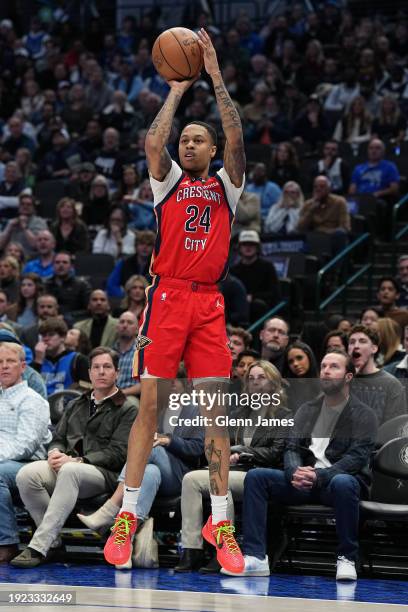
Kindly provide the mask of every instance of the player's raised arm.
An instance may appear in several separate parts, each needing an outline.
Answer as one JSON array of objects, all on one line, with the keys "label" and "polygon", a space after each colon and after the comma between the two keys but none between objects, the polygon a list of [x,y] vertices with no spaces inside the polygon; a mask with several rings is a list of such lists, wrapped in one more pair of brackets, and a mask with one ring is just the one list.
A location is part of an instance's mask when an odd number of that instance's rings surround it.
[{"label": "player's raised arm", "polygon": [[240,187],[242,183],[246,164],[244,145],[241,121],[237,110],[225,86],[218,63],[215,49],[209,36],[205,30],[201,29],[198,33],[199,43],[203,51],[205,68],[212,80],[216,97],[217,103],[221,118],[223,130],[226,138],[226,143],[224,153],[224,166],[232,182],[236,187]]},{"label": "player's raised arm", "polygon": [[145,142],[145,149],[149,170],[154,179],[161,181],[167,175],[171,167],[171,158],[166,148],[170,134],[173,120],[181,99],[183,95],[191,85],[194,80],[188,81],[168,81],[171,88],[166,100],[161,109],[152,123],[148,131]]}]

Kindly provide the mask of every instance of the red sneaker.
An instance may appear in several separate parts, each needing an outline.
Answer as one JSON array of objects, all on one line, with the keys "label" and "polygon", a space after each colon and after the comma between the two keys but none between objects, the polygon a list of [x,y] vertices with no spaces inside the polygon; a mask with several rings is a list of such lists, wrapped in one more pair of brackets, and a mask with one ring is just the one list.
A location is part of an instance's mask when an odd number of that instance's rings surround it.
[{"label": "red sneaker", "polygon": [[222,567],[230,572],[239,574],[243,572],[245,567],[244,558],[234,536],[235,527],[231,523],[231,521],[222,521],[215,525],[212,524],[212,518],[211,515],[202,530],[202,534],[205,540],[216,547],[217,551],[217,560]]},{"label": "red sneaker", "polygon": [[137,527],[137,518],[134,514],[124,511],[116,516],[115,523],[111,529],[112,533],[105,544],[104,551],[104,555],[107,562],[113,565],[121,565],[127,563],[132,552],[132,539]]}]

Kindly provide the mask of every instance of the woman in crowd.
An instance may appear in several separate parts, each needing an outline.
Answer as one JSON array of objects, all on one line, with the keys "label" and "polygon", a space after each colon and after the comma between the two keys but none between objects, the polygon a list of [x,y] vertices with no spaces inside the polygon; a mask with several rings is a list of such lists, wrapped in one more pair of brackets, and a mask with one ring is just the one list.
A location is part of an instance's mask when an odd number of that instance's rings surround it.
[{"label": "woman in crowd", "polygon": [[9,242],[5,250],[4,254],[7,256],[11,256],[15,258],[18,262],[20,267],[20,271],[22,270],[26,262],[26,258],[23,247],[20,243],[16,242]]},{"label": "woman in crowd", "polygon": [[19,169],[21,175],[25,183],[25,187],[33,189],[36,181],[37,166],[32,162],[32,155],[29,149],[23,147],[17,150],[15,160]]},{"label": "woman in crowd", "polygon": [[[284,440],[286,433],[285,427],[278,428],[271,425],[256,425],[259,418],[289,419],[291,414],[286,407],[286,398],[281,375],[269,361],[259,360],[250,364],[245,379],[243,391],[254,398],[260,394],[271,394],[270,404],[259,409],[255,403],[241,408],[236,416],[252,419],[252,426],[230,428],[231,446],[230,464],[232,468],[229,475],[228,518],[234,519],[234,502],[242,499],[245,476],[248,469],[255,467],[282,467]],[[203,497],[209,497],[209,482],[207,470],[198,470],[189,473],[183,478],[181,503],[182,517],[182,555],[175,570],[179,572],[193,571],[201,566],[203,559],[203,543],[201,531],[203,520]],[[212,561],[207,569],[218,570],[216,562]],[[273,394],[277,394],[274,401],[272,397]]]},{"label": "woman in crowd", "polygon": [[382,366],[401,361],[406,354],[401,345],[401,341],[402,331],[400,326],[397,322],[390,318],[385,317],[379,319],[378,322],[377,327],[380,340],[378,356],[377,357],[377,363]]},{"label": "woman in crowd", "polygon": [[299,181],[299,159],[295,147],[289,142],[280,142],[273,152],[272,157],[272,166],[269,179],[276,183],[282,188],[288,181]]},{"label": "woman in crowd", "polygon": [[140,325],[142,316],[146,303],[146,293],[145,293],[148,283],[145,277],[141,275],[132,275],[125,284],[125,296],[121,303],[121,312],[130,311],[134,313]]},{"label": "woman in crowd", "polygon": [[380,318],[380,313],[376,308],[372,307],[368,307],[361,312],[360,319],[361,324],[376,330],[378,329],[378,322]]},{"label": "woman in crowd", "polygon": [[87,252],[89,249],[89,239],[88,230],[86,224],[79,219],[74,199],[65,197],[58,202],[56,210],[56,220],[51,226],[51,230],[56,240],[56,252],[63,251],[67,251],[73,254],[81,252]]},{"label": "woman in crowd", "polygon": [[109,185],[107,179],[102,175],[97,175],[92,181],[88,200],[83,203],[82,217],[84,222],[89,226],[92,225],[103,225],[107,218],[111,207],[111,200],[109,190]]},{"label": "woman in crowd", "polygon": [[99,230],[93,244],[93,253],[111,254],[115,259],[125,255],[131,255],[135,253],[135,233],[127,227],[127,216],[123,207],[117,205],[112,207],[105,225],[104,229]]},{"label": "woman in crowd", "polygon": [[399,143],[405,139],[407,124],[407,120],[402,114],[397,100],[391,96],[387,95],[382,98],[378,117],[374,119],[372,126],[372,137],[380,139],[384,141],[390,141],[395,143]]},{"label": "woman in crowd", "polygon": [[339,141],[345,141],[351,144],[357,145],[363,142],[368,142],[371,137],[371,132],[372,118],[370,114],[366,109],[365,101],[362,96],[356,96],[352,101],[348,110],[343,117],[337,124],[333,136],[334,140]]},{"label": "woman in crowd", "polygon": [[140,179],[136,167],[133,165],[124,165],[122,172],[122,176],[118,191],[114,194],[112,199],[115,204],[119,204],[125,207],[132,203],[137,197],[139,189]]},{"label": "woman in crowd", "polygon": [[289,385],[287,390],[288,402],[288,406],[293,413],[304,403],[315,398],[318,394],[320,390],[318,380],[319,372],[315,356],[310,346],[298,340],[288,346],[285,352],[284,359],[284,366],[282,371],[282,375]]},{"label": "woman in crowd", "polygon": [[6,294],[10,304],[17,302],[20,288],[20,266],[18,261],[13,256],[5,256],[0,259],[0,287]]},{"label": "woman in crowd", "polygon": [[35,324],[37,320],[37,299],[44,291],[43,281],[39,275],[35,273],[27,273],[22,275],[19,294],[17,302],[17,313],[16,322],[23,327],[28,327]]},{"label": "woman in crowd", "polygon": [[282,194],[278,201],[275,205],[270,207],[268,214],[265,221],[264,228],[265,232],[275,233],[290,234],[296,232],[296,228],[299,220],[300,212],[304,203],[304,196],[301,188],[299,184],[293,181],[288,181],[283,188]]},{"label": "woman in crowd", "polygon": [[66,337],[64,342],[66,349],[80,353],[83,355],[88,356],[91,351],[92,347],[89,338],[83,331],[76,328],[72,328],[67,331]]}]

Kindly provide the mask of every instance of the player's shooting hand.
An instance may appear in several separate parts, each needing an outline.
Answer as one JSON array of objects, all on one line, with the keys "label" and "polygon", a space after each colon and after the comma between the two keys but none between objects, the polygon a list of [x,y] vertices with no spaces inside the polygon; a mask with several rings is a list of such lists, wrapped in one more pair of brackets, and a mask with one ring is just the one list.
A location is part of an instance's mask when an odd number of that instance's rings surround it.
[{"label": "player's shooting hand", "polygon": [[173,91],[181,95],[183,95],[199,77],[200,75],[199,73],[196,77],[191,79],[180,81],[173,80],[167,81],[168,85],[170,86]]},{"label": "player's shooting hand", "polygon": [[198,42],[203,52],[204,62],[204,66],[207,73],[211,76],[220,71],[218,62],[216,52],[210,37],[203,27],[197,32],[198,38]]}]

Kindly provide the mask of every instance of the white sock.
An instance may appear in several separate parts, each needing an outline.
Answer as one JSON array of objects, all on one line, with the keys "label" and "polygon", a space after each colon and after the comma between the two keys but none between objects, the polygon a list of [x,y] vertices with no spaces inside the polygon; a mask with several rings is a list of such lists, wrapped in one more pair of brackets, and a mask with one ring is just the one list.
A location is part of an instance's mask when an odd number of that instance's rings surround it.
[{"label": "white sock", "polygon": [[124,494],[122,504],[120,511],[121,512],[125,511],[134,514],[136,517],[136,508],[139,495],[140,491],[140,487],[136,488],[125,485],[124,488]]},{"label": "white sock", "polygon": [[210,494],[211,501],[212,519],[213,526],[221,521],[227,520],[227,507],[228,495],[217,496]]}]

